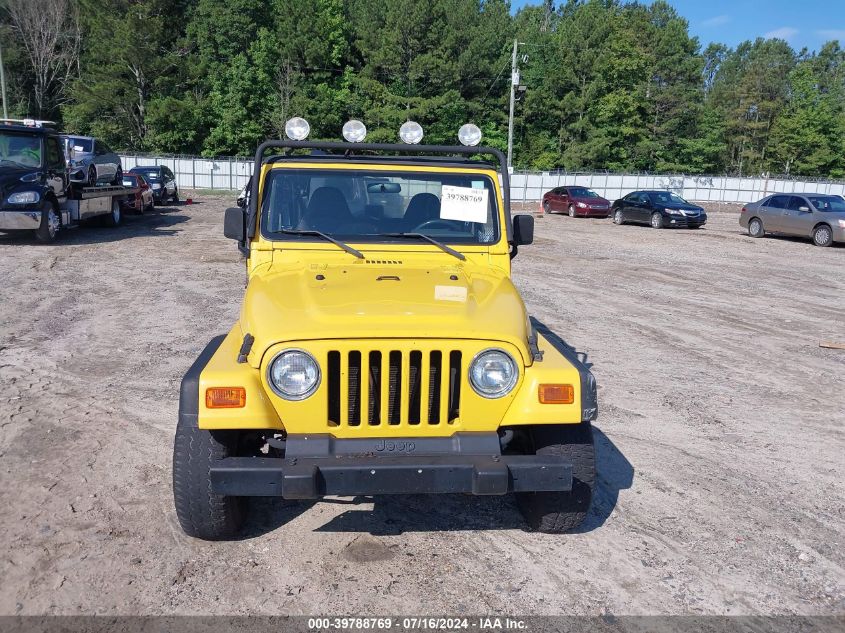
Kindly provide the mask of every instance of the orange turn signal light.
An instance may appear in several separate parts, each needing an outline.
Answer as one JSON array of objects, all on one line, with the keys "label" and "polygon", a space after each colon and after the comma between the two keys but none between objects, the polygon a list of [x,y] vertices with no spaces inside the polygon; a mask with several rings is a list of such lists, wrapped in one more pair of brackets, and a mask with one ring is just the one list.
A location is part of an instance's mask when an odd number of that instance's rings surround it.
[{"label": "orange turn signal light", "polygon": [[543,404],[572,404],[574,401],[574,387],[569,384],[540,384],[538,391],[539,402]]},{"label": "orange turn signal light", "polygon": [[242,387],[216,387],[206,389],[206,407],[210,409],[217,408],[244,408],[246,401],[246,390]]}]

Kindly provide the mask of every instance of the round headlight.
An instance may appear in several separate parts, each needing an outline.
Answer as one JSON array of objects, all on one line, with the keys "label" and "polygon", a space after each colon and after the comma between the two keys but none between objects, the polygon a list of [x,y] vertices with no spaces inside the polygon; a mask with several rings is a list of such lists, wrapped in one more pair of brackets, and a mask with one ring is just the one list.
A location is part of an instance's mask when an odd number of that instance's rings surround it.
[{"label": "round headlight", "polygon": [[466,146],[476,146],[480,143],[482,136],[482,132],[475,124],[467,123],[460,127],[458,134],[459,141]]},{"label": "round headlight", "polygon": [[510,392],[515,385],[518,377],[518,371],[516,363],[510,355],[502,350],[496,349],[488,349],[477,354],[470,365],[469,374],[470,382],[474,390],[480,395],[486,398],[499,398]]},{"label": "round headlight", "polygon": [[305,351],[297,349],[289,349],[281,352],[273,359],[268,368],[268,380],[271,387],[276,394],[287,400],[302,400],[312,395],[318,388],[321,377],[319,365],[313,357]]},{"label": "round headlight", "polygon": [[412,121],[407,121],[401,125],[399,132],[400,139],[407,144],[417,144],[423,139],[423,129],[419,123]]},{"label": "round headlight", "polygon": [[285,127],[285,133],[290,140],[301,141],[306,139],[310,131],[310,125],[306,120],[300,117],[293,117],[286,122]]},{"label": "round headlight", "polygon": [[358,143],[356,142],[361,142],[365,139],[367,131],[366,127],[360,120],[352,120],[348,121],[343,125],[342,132],[343,137],[349,142]]}]

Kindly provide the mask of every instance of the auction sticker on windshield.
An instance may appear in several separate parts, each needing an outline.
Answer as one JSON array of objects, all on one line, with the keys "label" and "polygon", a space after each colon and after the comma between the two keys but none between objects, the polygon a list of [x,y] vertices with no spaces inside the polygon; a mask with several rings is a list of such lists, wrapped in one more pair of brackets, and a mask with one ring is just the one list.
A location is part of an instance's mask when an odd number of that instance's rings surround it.
[{"label": "auction sticker on windshield", "polygon": [[441,193],[440,219],[471,222],[484,224],[487,220],[488,200],[488,190],[448,185],[443,185]]}]

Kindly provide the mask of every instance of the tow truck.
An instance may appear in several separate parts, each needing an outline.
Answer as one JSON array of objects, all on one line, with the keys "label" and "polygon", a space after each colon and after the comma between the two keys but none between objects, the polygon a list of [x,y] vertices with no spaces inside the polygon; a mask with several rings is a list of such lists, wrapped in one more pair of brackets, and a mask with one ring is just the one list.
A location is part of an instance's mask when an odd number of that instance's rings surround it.
[{"label": "tow truck", "polygon": [[514,495],[529,527],[554,534],[576,529],[588,515],[596,477],[592,425],[598,411],[595,379],[574,349],[529,314],[511,278],[511,261],[521,246],[533,242],[533,215],[510,215],[507,162],[499,149],[478,146],[482,131],[471,123],[458,130],[459,145],[419,145],[423,127],[409,120],[399,130],[400,143],[366,143],[364,122],[353,120],[342,127],[346,142],[307,141],[308,122],[295,116],[286,126],[287,140],[266,141],[257,149],[249,195],[224,214],[224,234],[235,241],[245,257],[248,280],[239,320],[227,332],[211,340],[182,379],[173,455],[173,490],[177,518],[186,534],[206,540],[234,539],[244,525],[247,497],[314,499],[330,496],[433,494]]},{"label": "tow truck", "polygon": [[119,186],[87,187],[78,186],[70,182],[66,158],[62,149],[62,142],[51,121],[28,119],[0,119],[0,232],[33,232],[40,242],[53,242],[61,230],[77,226],[83,222],[101,218],[107,226],[118,226],[122,220],[121,204],[126,197],[137,193],[137,188]]}]

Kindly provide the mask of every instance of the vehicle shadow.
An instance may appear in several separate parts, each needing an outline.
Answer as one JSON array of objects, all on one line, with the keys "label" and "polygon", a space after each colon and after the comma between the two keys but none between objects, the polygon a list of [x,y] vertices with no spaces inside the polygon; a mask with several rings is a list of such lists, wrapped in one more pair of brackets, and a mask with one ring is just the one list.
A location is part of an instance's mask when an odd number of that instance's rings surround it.
[{"label": "vehicle shadow", "polygon": [[[376,536],[400,535],[406,532],[447,532],[451,531],[528,529],[517,507],[514,495],[483,497],[468,495],[385,495],[381,496],[359,496],[351,498],[329,498],[318,501],[348,508],[315,530],[319,532],[348,533],[366,533]],[[635,471],[624,455],[600,429],[593,427],[597,464],[597,481],[590,513],[576,533],[588,533],[604,525],[616,506],[620,491],[631,488]],[[318,502],[314,500],[296,502],[267,498],[255,498],[250,500],[249,522],[240,539],[255,538],[285,525],[311,509]]]},{"label": "vehicle shadow", "polygon": [[37,241],[31,232],[0,234],[0,244],[11,244],[47,247],[67,245],[81,245],[107,243],[139,237],[167,237],[179,233],[182,229],[172,228],[189,220],[189,216],[172,212],[178,210],[165,207],[158,208],[154,211],[141,215],[124,213],[122,223],[116,227],[108,227],[95,220],[85,223],[78,227],[62,230],[52,244],[45,244]]}]

